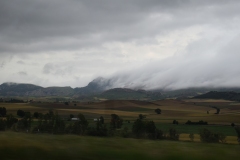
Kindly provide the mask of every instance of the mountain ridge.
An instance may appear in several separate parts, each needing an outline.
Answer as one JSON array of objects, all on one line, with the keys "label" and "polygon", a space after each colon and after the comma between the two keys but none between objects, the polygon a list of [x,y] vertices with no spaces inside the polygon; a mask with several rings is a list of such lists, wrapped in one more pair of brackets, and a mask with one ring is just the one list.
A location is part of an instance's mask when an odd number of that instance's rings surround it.
[{"label": "mountain ridge", "polygon": [[237,88],[209,88],[205,87],[201,88],[190,88],[174,90],[170,90],[168,91],[160,89],[150,90],[144,90],[140,88],[139,89],[123,88],[113,88],[112,84],[112,80],[99,77],[89,82],[87,86],[73,88],[69,86],[61,87],[54,86],[52,87],[43,87],[32,84],[22,83],[6,82],[0,85],[0,96],[6,97],[15,96],[43,97],[50,96],[69,97],[73,97],[81,99],[82,97],[86,98],[87,97],[92,97],[93,100],[94,97],[106,99],[154,99],[175,98],[189,98],[197,96],[206,93],[210,91],[228,91],[240,92],[240,88],[236,87]]}]

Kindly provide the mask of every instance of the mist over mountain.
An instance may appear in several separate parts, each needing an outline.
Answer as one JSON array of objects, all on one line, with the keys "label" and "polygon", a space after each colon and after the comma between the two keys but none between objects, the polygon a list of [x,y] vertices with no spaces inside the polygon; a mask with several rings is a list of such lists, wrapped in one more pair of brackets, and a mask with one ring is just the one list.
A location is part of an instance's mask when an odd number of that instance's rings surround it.
[{"label": "mist over mountain", "polygon": [[44,97],[48,96],[63,97],[73,97],[80,100],[84,98],[87,99],[91,99],[94,97],[100,99],[136,99],[149,100],[169,98],[187,98],[200,95],[206,93],[210,91],[220,91],[224,92],[229,91],[240,92],[240,88],[221,87],[217,88],[205,87],[200,87],[170,90],[164,89],[152,89],[144,90],[142,86],[133,88],[129,85],[129,88],[123,87],[114,87],[115,83],[115,79],[110,79],[99,77],[89,82],[87,86],[74,88],[70,87],[46,87],[46,88],[39,86],[31,84],[6,83],[0,84],[0,96],[7,97],[15,96],[32,97]]}]

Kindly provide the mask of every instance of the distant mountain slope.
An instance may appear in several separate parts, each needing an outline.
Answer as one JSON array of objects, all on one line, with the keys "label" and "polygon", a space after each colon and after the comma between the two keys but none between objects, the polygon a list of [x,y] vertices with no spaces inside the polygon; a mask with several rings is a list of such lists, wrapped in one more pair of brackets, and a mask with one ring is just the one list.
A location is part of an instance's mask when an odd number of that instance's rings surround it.
[{"label": "distant mountain slope", "polygon": [[38,86],[31,84],[25,84],[9,83],[4,83],[0,85],[0,95],[3,96],[24,96],[26,93],[41,89],[43,89],[43,87]]},{"label": "distant mountain slope", "polygon": [[74,89],[75,95],[84,96],[82,95],[86,96],[87,95],[98,94],[104,91],[109,87],[110,83],[110,81],[108,81],[108,80],[101,77],[97,78],[90,82],[87,86],[79,88],[76,88]]},{"label": "distant mountain slope", "polygon": [[[146,100],[154,100],[168,98],[188,98],[196,96],[207,93],[207,92],[215,90],[215,91],[228,92],[232,91],[240,93],[240,88],[192,88],[175,90],[167,91],[159,89],[157,90],[147,90],[149,91],[139,89],[119,88],[112,88],[115,86],[112,86],[114,79],[107,79],[100,77],[88,83],[88,85],[84,87],[75,88],[67,87],[48,87],[46,88],[39,86],[31,84],[6,83],[0,84],[0,96],[29,96],[38,97],[51,96],[68,97],[72,97],[76,99],[83,100],[83,99],[88,100],[93,100],[96,98],[101,99],[111,99]],[[228,94],[220,97],[224,97],[228,96],[235,97],[230,99],[238,99],[237,95],[232,96],[229,92]]]},{"label": "distant mountain slope", "polygon": [[195,98],[202,99],[222,99],[234,101],[240,101],[240,93],[232,92],[226,92],[210,91],[212,92],[208,92],[208,93],[197,96],[193,97]]},{"label": "distant mountain slope", "polygon": [[70,96],[74,95],[74,89],[70,87],[46,87],[48,88],[43,88],[39,89],[29,92],[26,93],[25,96]]},{"label": "distant mountain slope", "polygon": [[156,99],[161,99],[161,93],[159,92],[153,92],[142,90],[134,90],[126,88],[116,88],[112,89],[105,91],[96,97],[98,97],[106,99],[132,99],[130,100],[136,99],[134,100],[141,99],[149,100]]}]

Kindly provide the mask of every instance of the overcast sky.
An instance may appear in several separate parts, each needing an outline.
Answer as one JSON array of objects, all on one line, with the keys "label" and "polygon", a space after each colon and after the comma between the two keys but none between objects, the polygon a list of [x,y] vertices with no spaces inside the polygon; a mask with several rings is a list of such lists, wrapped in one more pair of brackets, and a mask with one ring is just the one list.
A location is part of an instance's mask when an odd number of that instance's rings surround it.
[{"label": "overcast sky", "polygon": [[215,87],[240,86],[240,0],[234,0],[199,1],[183,0],[86,0],[4,0],[0,0],[0,83],[6,82],[29,83],[44,86],[62,86],[81,87],[87,85],[90,81],[99,76],[112,79],[113,87],[124,87],[150,89],[162,88],[171,89],[211,86]]}]

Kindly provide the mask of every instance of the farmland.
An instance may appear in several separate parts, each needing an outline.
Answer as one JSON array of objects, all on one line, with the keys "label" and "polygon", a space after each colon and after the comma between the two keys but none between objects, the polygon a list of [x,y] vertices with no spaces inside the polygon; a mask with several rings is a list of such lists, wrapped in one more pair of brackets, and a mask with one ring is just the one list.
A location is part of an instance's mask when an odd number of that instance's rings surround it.
[{"label": "farmland", "polygon": [[[237,140],[237,135],[231,124],[240,125],[240,104],[237,102],[224,100],[198,99],[175,100],[170,99],[155,101],[119,100],[111,100],[96,102],[71,102],[67,105],[63,103],[52,102],[14,103],[0,103],[0,107],[5,107],[7,110],[7,114],[12,114],[17,118],[17,110],[21,109],[27,112],[32,112],[48,113],[50,109],[65,119],[67,124],[72,123],[66,119],[72,114],[76,117],[80,113],[84,115],[88,121],[90,126],[95,126],[94,118],[104,117],[106,126],[108,126],[111,118],[111,114],[116,114],[123,119],[123,128],[127,127],[131,130],[133,123],[137,119],[139,114],[146,116],[146,119],[154,121],[157,128],[167,133],[170,128],[175,128],[180,135],[179,142],[168,141],[164,140],[160,141],[156,141],[143,139],[123,138],[118,134],[114,137],[102,138],[84,136],[66,135],[58,135],[15,133],[11,131],[6,131],[1,133],[0,138],[1,143],[0,150],[6,153],[15,153],[27,159],[33,159],[33,156],[39,154],[39,159],[51,159],[69,157],[73,159],[79,158],[94,159],[97,157],[101,159],[111,158],[112,160],[117,154],[119,159],[133,159],[133,157],[138,157],[138,159],[158,159],[161,157],[168,159],[179,157],[186,160],[186,155],[191,151],[190,157],[194,159],[212,159],[217,157],[219,159],[226,159],[226,157],[237,157],[239,148]],[[226,144],[210,144],[200,143],[199,130],[205,128],[216,133],[223,133],[226,137]],[[188,125],[184,124],[189,120],[193,122],[203,121],[208,122],[208,125]],[[203,153],[207,152],[212,146],[216,149],[206,157]],[[194,142],[190,142],[189,133],[194,134]],[[157,108],[161,108],[161,114],[156,114],[154,110]],[[33,127],[38,124],[38,119],[33,119]],[[220,114],[215,114],[217,109],[212,107],[220,108]],[[179,125],[173,124],[173,120],[177,120]],[[9,159],[16,159],[13,154]],[[82,154],[78,153],[77,150],[80,150]],[[20,145],[23,141],[25,145]],[[109,150],[112,154],[107,154]],[[43,153],[49,153],[47,156]],[[95,146],[102,146],[101,148]]]},{"label": "farmland", "polygon": [[[236,102],[223,100],[211,100],[189,99],[185,100],[164,100],[149,102],[145,101],[127,100],[113,100],[97,102],[89,102],[69,103],[69,105],[65,105],[64,103],[47,102],[43,103],[0,103],[0,107],[6,107],[8,114],[12,114],[16,116],[17,110],[21,109],[28,112],[36,112],[47,113],[50,109],[62,116],[67,117],[71,114],[76,116],[81,113],[89,120],[90,124],[93,123],[93,118],[98,118],[102,115],[107,123],[110,121],[110,114],[116,114],[123,118],[123,120],[127,120],[131,122],[130,123],[124,121],[124,125],[130,127],[132,122],[135,121],[139,114],[145,115],[147,119],[152,120],[156,123],[156,126],[164,130],[166,130],[173,127],[178,129],[182,133],[193,133],[197,134],[202,126],[184,125],[188,120],[193,121],[198,121],[202,120],[208,122],[209,125],[204,127],[218,131],[230,136],[235,136],[236,134],[234,130],[230,125],[234,123],[239,126],[240,122],[240,104]],[[153,111],[157,108],[161,108],[162,112],[161,114],[157,114]],[[216,110],[212,106],[216,107],[221,108],[220,114],[215,114]],[[180,125],[173,125],[172,123],[174,119],[178,121]]]}]

